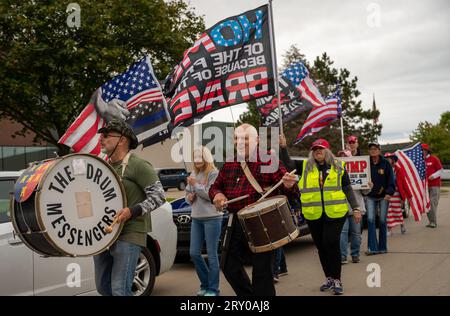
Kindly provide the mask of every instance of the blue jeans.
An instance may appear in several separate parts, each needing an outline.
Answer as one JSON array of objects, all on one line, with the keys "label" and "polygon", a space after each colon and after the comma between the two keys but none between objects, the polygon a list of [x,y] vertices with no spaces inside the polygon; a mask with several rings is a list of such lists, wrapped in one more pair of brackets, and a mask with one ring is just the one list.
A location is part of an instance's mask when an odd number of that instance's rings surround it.
[{"label": "blue jeans", "polygon": [[96,287],[99,294],[106,296],[132,296],[132,285],[141,247],[132,243],[120,240],[117,240],[109,249],[99,254],[94,256],[95,278]]},{"label": "blue jeans", "polygon": [[361,223],[356,224],[353,216],[347,216],[341,234],[340,240],[341,258],[347,258],[348,250],[348,237],[350,231],[351,237],[350,243],[351,253],[351,257],[359,257],[360,253],[361,237]]},{"label": "blue jeans", "polygon": [[287,271],[287,268],[285,256],[284,252],[283,247],[277,248],[279,249],[274,250],[275,257],[274,259],[273,272],[274,277],[282,271]]},{"label": "blue jeans", "polygon": [[[368,251],[375,253],[382,253],[387,252],[387,222],[386,224],[388,205],[388,201],[383,199],[376,199],[368,197],[367,200],[368,227]],[[379,234],[379,240],[377,243],[376,230],[376,214],[378,205],[380,209]]]},{"label": "blue jeans", "polygon": [[[219,294],[219,274],[220,272],[218,256],[218,245],[221,233],[222,223],[222,216],[217,218],[207,219],[201,219],[193,218],[191,228],[190,251],[190,255],[194,264],[196,271],[201,283],[200,285],[200,289],[210,291]],[[205,240],[208,258],[208,266],[202,256],[202,247]]]}]

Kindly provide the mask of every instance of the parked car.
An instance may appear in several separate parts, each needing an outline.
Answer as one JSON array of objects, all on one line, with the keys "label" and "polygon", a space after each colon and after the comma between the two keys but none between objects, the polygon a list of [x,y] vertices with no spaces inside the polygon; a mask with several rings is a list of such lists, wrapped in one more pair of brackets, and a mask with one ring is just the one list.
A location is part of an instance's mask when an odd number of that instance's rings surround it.
[{"label": "parked car", "polygon": [[[190,235],[191,227],[191,205],[185,201],[185,198],[180,198],[171,202],[172,206],[173,214],[173,220],[177,227],[178,232],[177,245],[177,261],[184,261],[189,260]],[[304,218],[298,213],[296,222],[298,223],[298,227],[300,231],[300,235],[298,236],[303,236],[309,234],[309,229]],[[222,228],[222,237],[225,230],[228,220],[228,214],[226,211],[224,214]],[[204,246],[204,253],[206,253],[206,249]],[[220,253],[220,246],[219,251]]]},{"label": "parked car", "polygon": [[[21,174],[20,172],[0,172],[0,280],[0,295],[95,295],[96,291],[94,275],[94,266],[92,257],[43,257],[26,247],[14,231],[10,215],[10,193],[13,189],[15,182]],[[167,202],[151,214],[153,231],[148,234],[147,243],[147,248],[142,248],[135,274],[132,291],[136,296],[145,295],[150,295],[153,289],[156,277],[169,270],[172,266],[176,255],[177,229],[172,219],[172,206]],[[81,281],[80,287],[69,287],[66,282],[74,266],[73,262],[80,267]]]},{"label": "parked car", "polygon": [[443,164],[443,171],[441,177],[442,180],[450,180],[450,164]]},{"label": "parked car", "polygon": [[186,169],[172,168],[168,168],[164,169],[156,169],[159,178],[165,190],[172,188],[177,188],[181,191],[185,190],[187,184],[187,180],[186,180],[189,175]]},{"label": "parked car", "polygon": [[[191,215],[191,205],[186,202],[185,198],[180,198],[171,202],[172,207],[173,221],[177,227],[177,254],[176,256],[178,261],[185,261],[189,260],[190,237],[192,220]],[[222,237],[226,227],[228,219],[228,213],[226,211],[223,218],[222,233]],[[204,244],[204,253],[206,253],[206,248]]]}]

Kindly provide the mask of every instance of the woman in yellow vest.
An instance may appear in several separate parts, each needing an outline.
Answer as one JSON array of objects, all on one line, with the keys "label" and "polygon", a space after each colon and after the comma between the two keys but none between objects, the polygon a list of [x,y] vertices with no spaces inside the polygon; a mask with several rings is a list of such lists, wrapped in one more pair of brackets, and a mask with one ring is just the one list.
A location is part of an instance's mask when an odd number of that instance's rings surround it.
[{"label": "woman in yellow vest", "polygon": [[280,158],[289,170],[297,169],[300,179],[298,184],[301,194],[302,213],[307,222],[314,242],[318,250],[321,264],[326,278],[325,282],[320,286],[320,291],[332,290],[337,296],[344,292],[341,280],[341,269],[340,236],[349,209],[347,202],[348,201],[353,211],[355,222],[359,223],[361,216],[358,203],[353,192],[349,176],[345,168],[345,164],[337,160],[329,149],[329,143],[323,139],[319,139],[313,142],[308,159],[303,161],[292,161],[287,152],[285,138],[280,136]]}]

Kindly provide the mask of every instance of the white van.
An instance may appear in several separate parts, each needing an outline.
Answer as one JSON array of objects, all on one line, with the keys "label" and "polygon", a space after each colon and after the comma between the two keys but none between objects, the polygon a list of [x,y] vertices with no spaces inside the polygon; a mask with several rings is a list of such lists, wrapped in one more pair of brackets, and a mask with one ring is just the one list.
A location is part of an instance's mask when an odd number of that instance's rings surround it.
[{"label": "white van", "polygon": [[[89,257],[78,258],[66,257],[43,257],[26,247],[14,231],[10,216],[9,205],[9,195],[13,190],[14,184],[22,172],[0,172],[0,296],[9,295],[96,295],[93,258]],[[173,265],[176,253],[177,235],[177,229],[173,221],[171,204],[167,203],[151,213],[153,231],[147,235],[147,248],[142,249],[136,270],[132,290],[135,295],[150,295],[154,287],[156,276],[168,271]],[[74,282],[78,273],[81,283]]]}]

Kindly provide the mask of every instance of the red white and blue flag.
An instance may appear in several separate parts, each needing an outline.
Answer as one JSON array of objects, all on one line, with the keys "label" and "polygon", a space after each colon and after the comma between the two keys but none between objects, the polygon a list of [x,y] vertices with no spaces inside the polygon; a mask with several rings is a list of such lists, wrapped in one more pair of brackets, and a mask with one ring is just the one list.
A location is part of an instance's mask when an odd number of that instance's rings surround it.
[{"label": "red white and blue flag", "polygon": [[334,94],[327,98],[325,105],[313,108],[305,121],[303,126],[300,132],[297,136],[294,144],[301,142],[305,137],[310,136],[316,133],[340,117],[342,113],[342,100],[340,94],[339,87]]},{"label": "red white and blue flag", "polygon": [[[316,86],[309,76],[309,72],[302,62],[297,62],[292,64],[279,76],[280,98],[280,106],[282,113],[283,123],[290,121],[302,113],[316,106],[321,106],[325,104],[324,100]],[[278,126],[279,122],[278,104],[277,96],[267,96],[256,100],[257,107],[262,119],[261,121],[263,126]]]},{"label": "red white and blue flag", "polygon": [[404,169],[406,175],[405,180],[408,188],[412,195],[412,196],[409,200],[410,207],[416,221],[420,221],[422,214],[430,210],[430,202],[428,189],[428,185],[426,177],[426,167],[421,145],[422,144],[418,143],[410,148],[402,150],[397,150],[395,154],[398,158],[397,164]]},{"label": "red white and blue flag", "polygon": [[70,126],[59,142],[70,147],[76,152],[83,152],[98,155],[100,151],[100,136],[97,131],[106,124],[106,120],[114,118],[124,118],[133,129],[140,143],[146,142],[146,146],[168,137],[167,125],[170,119],[165,100],[160,86],[153,72],[148,56],[132,65],[127,71],[116,76],[111,80],[102,85],[93,95],[89,103]]},{"label": "red white and blue flag", "polygon": [[282,76],[289,79],[300,92],[301,94],[301,98],[309,101],[312,105],[317,107],[322,106],[326,104],[317,87],[311,78],[310,78],[308,69],[306,68],[304,64],[300,62],[297,62],[292,64],[283,72]]},{"label": "red white and blue flag", "polygon": [[269,12],[268,5],[264,5],[255,9],[224,19],[205,31],[190,49],[185,51],[182,61],[175,66],[167,78],[164,87],[164,94],[167,99],[171,123],[169,129],[178,126],[188,126],[207,114],[225,107],[272,95],[275,93],[275,77],[272,56],[273,56],[269,24]]}]

